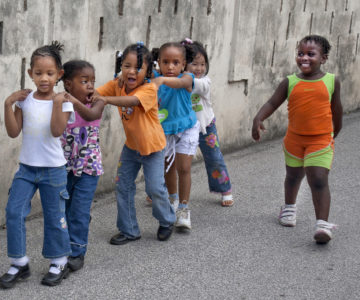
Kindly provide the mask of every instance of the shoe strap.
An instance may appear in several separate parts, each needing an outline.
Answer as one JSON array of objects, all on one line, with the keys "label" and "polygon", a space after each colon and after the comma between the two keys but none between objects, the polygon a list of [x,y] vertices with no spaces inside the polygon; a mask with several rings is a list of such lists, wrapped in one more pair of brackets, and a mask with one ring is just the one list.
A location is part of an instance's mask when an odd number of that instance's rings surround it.
[{"label": "shoe strap", "polygon": [[10,266],[17,269],[18,270],[20,270],[22,268],[26,266],[27,265],[21,266],[13,264],[10,265]]},{"label": "shoe strap", "polygon": [[53,264],[54,263],[50,264],[50,268],[53,267],[54,267],[60,270],[61,271],[63,271],[64,270],[66,265],[61,265]]}]

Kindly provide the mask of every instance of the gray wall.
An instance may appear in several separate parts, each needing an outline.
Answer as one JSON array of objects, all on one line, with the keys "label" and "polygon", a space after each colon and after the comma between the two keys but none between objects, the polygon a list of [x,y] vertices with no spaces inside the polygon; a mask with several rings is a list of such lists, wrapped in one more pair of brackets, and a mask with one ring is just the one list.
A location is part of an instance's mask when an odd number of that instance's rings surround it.
[{"label": "gray wall", "polygon": [[[342,84],[342,99],[345,111],[351,111],[360,107],[360,100],[356,88],[360,83],[359,66],[360,0],[214,0],[75,0],[71,1],[59,0],[0,0],[0,95],[3,102],[9,94],[21,87],[35,88],[26,72],[33,49],[57,39],[65,44],[64,62],[71,58],[85,59],[95,64],[98,87],[113,77],[115,50],[122,50],[129,44],[141,40],[150,48],[159,46],[166,41],[178,41],[187,36],[200,41],[206,45],[210,60],[210,76],[212,80],[212,97],[223,150],[229,151],[252,143],[250,133],[253,117],[262,104],[267,100],[284,76],[297,70],[295,63],[295,50],[298,40],[310,33],[325,35],[333,46],[329,59],[323,70],[339,74]],[[120,151],[124,141],[124,135],[116,108],[106,106],[101,129],[101,143],[105,172],[99,183],[98,192],[109,191],[114,188],[114,176]],[[4,209],[7,199],[7,193],[17,166],[21,138],[12,139],[7,136],[4,125],[3,108],[1,104],[0,109],[0,130],[1,150],[0,169],[2,174],[0,180],[0,224],[4,222]],[[266,123],[268,131],[264,137],[268,139],[283,133],[286,128],[286,105],[283,105]],[[39,211],[39,199],[33,201],[33,213]]]}]

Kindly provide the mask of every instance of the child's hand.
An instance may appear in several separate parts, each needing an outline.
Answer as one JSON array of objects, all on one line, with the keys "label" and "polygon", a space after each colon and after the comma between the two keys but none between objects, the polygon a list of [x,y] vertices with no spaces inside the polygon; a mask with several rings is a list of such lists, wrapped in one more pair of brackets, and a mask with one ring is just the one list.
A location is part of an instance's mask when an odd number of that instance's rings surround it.
[{"label": "child's hand", "polygon": [[64,92],[57,93],[53,98],[53,101],[56,102],[64,103],[65,102],[74,102],[72,101],[71,101],[73,97],[68,93],[64,91]]},{"label": "child's hand", "polygon": [[20,90],[13,93],[5,100],[6,104],[8,104],[12,105],[17,101],[24,101],[31,92],[33,90],[29,89],[22,89],[24,90]]},{"label": "child's hand", "polygon": [[92,105],[92,106],[98,101],[103,101],[104,103],[104,107],[107,103],[106,98],[101,96],[97,94],[95,95],[94,95],[90,98],[90,102]]},{"label": "child's hand", "polygon": [[266,130],[264,126],[262,121],[259,119],[255,118],[253,121],[252,132],[252,137],[255,141],[259,141],[260,139],[260,132],[261,130],[264,131]]},{"label": "child's hand", "polygon": [[124,84],[124,81],[121,73],[117,78],[118,82],[118,85],[121,90]]}]

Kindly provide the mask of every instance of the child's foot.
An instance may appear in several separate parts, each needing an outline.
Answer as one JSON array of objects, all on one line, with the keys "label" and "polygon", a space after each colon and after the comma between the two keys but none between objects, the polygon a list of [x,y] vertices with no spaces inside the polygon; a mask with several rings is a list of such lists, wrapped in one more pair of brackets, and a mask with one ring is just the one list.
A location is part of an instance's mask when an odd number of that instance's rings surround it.
[{"label": "child's foot", "polygon": [[171,225],[167,227],[161,226],[159,226],[157,234],[157,237],[159,241],[165,241],[169,239],[172,233],[173,229],[173,225]]},{"label": "child's foot", "polygon": [[80,255],[75,257],[71,256],[68,257],[68,266],[71,272],[72,271],[76,271],[80,269],[84,266],[84,255]]},{"label": "child's foot", "polygon": [[51,264],[49,272],[44,276],[41,282],[41,284],[49,286],[55,286],[60,284],[62,280],[67,278],[69,274],[69,271],[68,264],[62,265]]},{"label": "child's foot", "polygon": [[24,265],[26,266],[21,266],[11,265],[11,267],[9,271],[2,276],[0,278],[0,286],[5,289],[14,287],[17,281],[28,278],[29,277],[31,273],[30,272],[29,264]]},{"label": "child's foot", "polygon": [[294,227],[296,224],[296,205],[283,205],[282,207],[281,205],[281,210],[278,219],[280,224],[287,227]]},{"label": "child's foot", "polygon": [[177,209],[178,211],[179,203],[179,199],[174,198],[170,197],[169,198],[170,203],[176,213]]},{"label": "child's foot", "polygon": [[177,219],[174,227],[181,228],[191,229],[190,210],[186,207],[182,208],[178,208],[177,212],[176,210],[176,215]]},{"label": "child's foot", "polygon": [[232,194],[228,194],[230,195],[222,195],[221,205],[224,207],[231,207],[234,203],[233,197]]},{"label": "child's foot", "polygon": [[314,238],[317,244],[325,244],[329,242],[332,238],[332,230],[336,228],[336,225],[323,220],[317,220],[316,222]]}]

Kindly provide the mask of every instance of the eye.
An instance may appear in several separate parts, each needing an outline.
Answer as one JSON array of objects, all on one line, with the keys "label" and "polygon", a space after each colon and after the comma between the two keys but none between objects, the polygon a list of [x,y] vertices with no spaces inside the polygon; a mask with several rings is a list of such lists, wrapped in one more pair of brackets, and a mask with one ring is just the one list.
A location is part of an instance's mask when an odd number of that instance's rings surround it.
[{"label": "eye", "polygon": [[88,81],[86,80],[81,81],[82,84],[87,84]]}]

